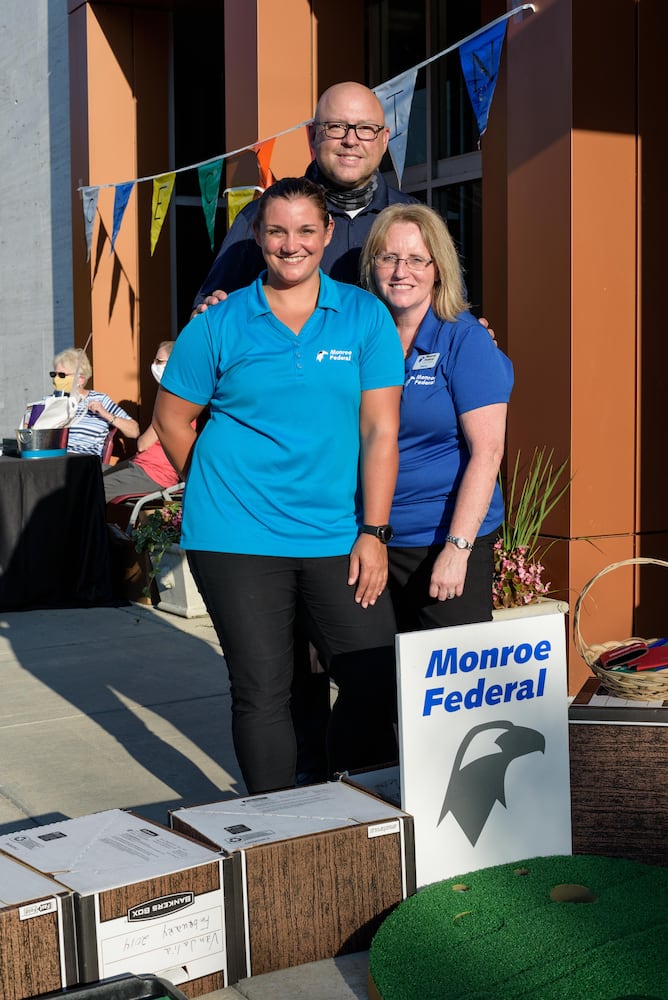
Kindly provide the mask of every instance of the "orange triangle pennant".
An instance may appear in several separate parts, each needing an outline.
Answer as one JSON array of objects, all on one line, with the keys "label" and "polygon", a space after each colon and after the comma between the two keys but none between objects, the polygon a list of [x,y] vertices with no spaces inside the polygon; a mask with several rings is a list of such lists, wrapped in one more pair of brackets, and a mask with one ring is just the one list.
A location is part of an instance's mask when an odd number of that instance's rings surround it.
[{"label": "orange triangle pennant", "polygon": [[273,184],[275,179],[270,168],[270,163],[273,153],[275,139],[272,138],[252,147],[257,159],[259,174],[259,186],[264,189],[268,188]]}]

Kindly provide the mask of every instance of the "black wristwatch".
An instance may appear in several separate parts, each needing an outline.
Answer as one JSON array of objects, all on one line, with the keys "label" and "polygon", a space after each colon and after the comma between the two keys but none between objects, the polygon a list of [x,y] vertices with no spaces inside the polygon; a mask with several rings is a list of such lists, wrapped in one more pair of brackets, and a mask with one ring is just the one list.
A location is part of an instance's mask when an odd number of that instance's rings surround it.
[{"label": "black wristwatch", "polygon": [[390,542],[393,536],[393,531],[392,526],[388,524],[377,526],[363,524],[360,528],[360,532],[370,534],[376,536],[384,545]]}]

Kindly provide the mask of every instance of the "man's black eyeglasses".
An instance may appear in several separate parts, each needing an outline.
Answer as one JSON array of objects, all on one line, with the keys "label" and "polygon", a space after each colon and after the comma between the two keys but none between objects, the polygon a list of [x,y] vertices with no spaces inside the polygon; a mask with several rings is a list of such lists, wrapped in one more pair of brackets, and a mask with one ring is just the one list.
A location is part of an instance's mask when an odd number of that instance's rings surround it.
[{"label": "man's black eyeglasses", "polygon": [[51,371],[48,376],[53,379],[54,378],[64,379],[70,377],[69,373]]},{"label": "man's black eyeglasses", "polygon": [[358,140],[365,142],[370,142],[376,140],[379,134],[385,129],[385,125],[369,124],[353,124],[341,122],[315,122],[315,124],[321,127],[326,137],[333,139],[342,139],[346,138],[350,130],[353,130]]}]

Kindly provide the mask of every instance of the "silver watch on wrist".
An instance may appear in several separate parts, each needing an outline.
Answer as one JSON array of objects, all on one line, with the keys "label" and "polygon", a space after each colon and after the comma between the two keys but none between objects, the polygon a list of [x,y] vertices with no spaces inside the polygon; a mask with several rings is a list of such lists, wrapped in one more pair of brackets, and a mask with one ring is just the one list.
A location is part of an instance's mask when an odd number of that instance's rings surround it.
[{"label": "silver watch on wrist", "polygon": [[458,549],[463,550],[465,549],[469,551],[473,549],[473,543],[464,538],[459,536],[447,535],[446,538],[446,542],[449,542],[455,545]]}]

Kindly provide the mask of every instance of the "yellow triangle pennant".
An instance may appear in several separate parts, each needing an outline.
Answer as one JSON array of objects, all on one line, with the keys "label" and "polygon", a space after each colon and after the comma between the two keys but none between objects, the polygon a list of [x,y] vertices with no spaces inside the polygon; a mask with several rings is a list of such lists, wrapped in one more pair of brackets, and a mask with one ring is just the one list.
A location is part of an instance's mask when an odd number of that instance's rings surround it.
[{"label": "yellow triangle pennant", "polygon": [[153,255],[169,206],[175,180],[175,171],[158,176],[153,179],[152,213],[151,217],[150,248],[151,257]]},{"label": "yellow triangle pennant", "polygon": [[228,223],[228,228],[231,226],[239,212],[253,199],[256,191],[262,191],[262,188],[257,186],[253,187],[245,187],[229,188],[225,190],[224,195],[226,195]]}]

